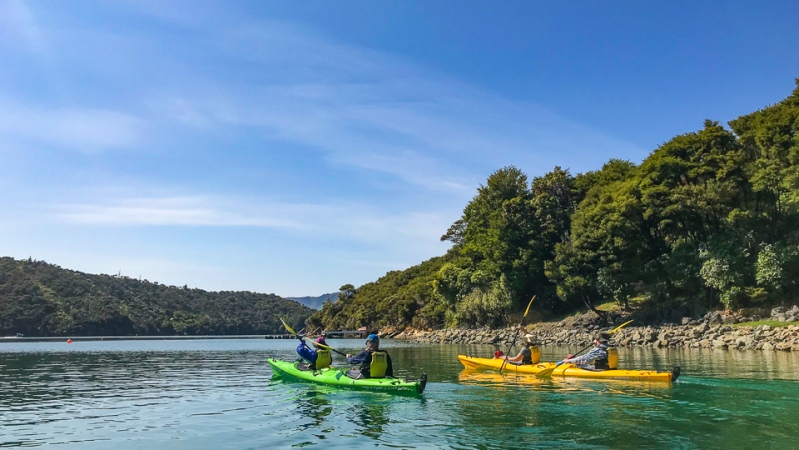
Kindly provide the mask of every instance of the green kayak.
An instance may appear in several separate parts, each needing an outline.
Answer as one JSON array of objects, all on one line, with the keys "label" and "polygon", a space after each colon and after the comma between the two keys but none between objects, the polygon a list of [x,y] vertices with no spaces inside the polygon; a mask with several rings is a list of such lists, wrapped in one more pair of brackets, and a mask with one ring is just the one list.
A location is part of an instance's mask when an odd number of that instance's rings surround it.
[{"label": "green kayak", "polygon": [[307,364],[295,361],[285,361],[268,357],[268,361],[273,371],[274,375],[285,378],[294,379],[316,383],[361,390],[392,393],[406,395],[419,395],[423,393],[426,383],[426,374],[422,374],[419,380],[409,381],[398,378],[363,378],[357,379],[349,377],[345,369],[335,368],[329,368],[318,370],[311,370],[307,368]]}]

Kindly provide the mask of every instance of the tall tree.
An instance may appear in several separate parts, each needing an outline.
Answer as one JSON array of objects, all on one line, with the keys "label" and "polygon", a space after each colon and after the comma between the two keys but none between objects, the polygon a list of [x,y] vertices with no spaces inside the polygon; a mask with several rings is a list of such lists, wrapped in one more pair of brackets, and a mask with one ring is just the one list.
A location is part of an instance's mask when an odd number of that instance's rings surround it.
[{"label": "tall tree", "polygon": [[[468,265],[459,269],[469,271],[469,287],[466,289],[443,286],[447,279],[442,277],[439,281],[442,293],[455,292],[467,296],[473,288],[486,292],[492,289],[492,284],[499,282],[500,277],[504,275],[515,303],[518,303],[529,279],[529,265],[527,260],[530,256],[528,245],[530,238],[536,227],[535,218],[530,208],[531,192],[527,184],[527,176],[516,167],[508,166],[493,173],[488,179],[486,185],[478,187],[478,193],[466,207],[461,218],[453,224],[441,239],[445,241],[451,241],[455,246],[453,251],[462,257],[459,261]],[[456,302],[461,299],[450,299]]]}]

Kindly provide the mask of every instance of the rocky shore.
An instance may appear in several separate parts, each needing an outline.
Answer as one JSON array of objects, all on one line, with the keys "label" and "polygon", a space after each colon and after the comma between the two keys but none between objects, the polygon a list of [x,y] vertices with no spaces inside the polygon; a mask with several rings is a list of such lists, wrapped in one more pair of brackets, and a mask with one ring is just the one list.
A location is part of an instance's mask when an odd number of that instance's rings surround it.
[{"label": "rocky shore", "polygon": [[[799,325],[773,327],[768,325],[750,326],[732,326],[737,323],[761,320],[761,315],[725,314],[721,312],[710,312],[698,319],[683,318],[682,323],[635,327],[632,323],[613,334],[612,344],[619,347],[690,348],[706,348],[752,350],[799,351]],[[409,330],[390,333],[387,337],[421,343],[449,343],[505,345],[518,336],[518,328],[495,329],[482,328],[478,329],[446,329],[430,331]],[[597,331],[610,329],[627,320],[619,319],[612,325],[604,327],[592,323],[592,319],[586,315],[566,321],[528,325],[527,329],[534,335],[540,345],[583,346],[591,342]],[[799,322],[799,306],[795,305],[790,308],[780,307],[771,309],[768,319],[780,322]]]}]

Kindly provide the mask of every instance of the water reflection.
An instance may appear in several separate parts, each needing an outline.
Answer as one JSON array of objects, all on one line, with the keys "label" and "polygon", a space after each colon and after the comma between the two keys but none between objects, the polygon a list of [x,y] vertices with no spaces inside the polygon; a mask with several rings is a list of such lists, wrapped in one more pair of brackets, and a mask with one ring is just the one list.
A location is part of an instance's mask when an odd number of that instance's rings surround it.
[{"label": "water reflection", "polygon": [[687,376],[759,379],[768,379],[799,380],[799,357],[789,352],[744,350],[696,349],[669,349],[629,348],[620,350],[625,362],[625,367],[633,366],[645,368],[657,368],[661,370],[666,370],[671,366],[677,365],[681,366],[683,377]]},{"label": "water reflection", "polygon": [[464,369],[458,375],[458,381],[463,384],[471,384],[495,386],[532,386],[539,387],[548,382],[537,378],[533,375],[507,371],[500,373],[497,371],[469,369]]},{"label": "water reflection", "polygon": [[489,388],[495,388],[499,389],[511,387],[516,387],[530,390],[547,391],[557,390],[562,391],[574,391],[597,392],[626,395],[662,396],[669,393],[673,387],[670,383],[651,381],[621,380],[614,379],[600,380],[555,377],[546,379],[540,379],[528,374],[500,373],[496,371],[473,369],[464,369],[458,375],[458,380],[461,384],[474,385],[479,385]]},{"label": "water reflection", "polygon": [[375,439],[380,439],[384,432],[383,428],[388,422],[388,409],[387,404],[359,402],[354,407],[355,411],[354,422],[358,426],[361,433],[366,436]]},{"label": "water reflection", "polygon": [[303,392],[297,400],[299,413],[312,420],[310,422],[304,423],[299,426],[300,431],[304,431],[312,427],[320,428],[327,418],[333,411],[332,402],[325,397],[325,393],[319,391],[316,387]]},{"label": "water reflection", "polygon": [[309,420],[298,420],[296,431],[310,433],[320,439],[327,439],[325,435],[340,427],[340,422],[344,420],[353,426],[351,434],[381,441],[385,436],[384,426],[389,424],[390,406],[398,407],[408,400],[391,394],[356,391],[305,382],[273,375],[271,383],[289,385],[296,396],[293,400],[300,418]]}]

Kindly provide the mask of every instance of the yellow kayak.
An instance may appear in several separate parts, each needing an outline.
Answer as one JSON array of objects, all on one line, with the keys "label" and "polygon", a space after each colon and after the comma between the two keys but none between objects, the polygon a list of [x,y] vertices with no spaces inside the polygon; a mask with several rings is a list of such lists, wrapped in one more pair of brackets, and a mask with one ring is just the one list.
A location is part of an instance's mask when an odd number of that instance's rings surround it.
[{"label": "yellow kayak", "polygon": [[[470,369],[494,369],[499,370],[504,361],[501,359],[473,357],[458,354],[458,358],[465,368]],[[554,367],[555,362],[543,362],[531,365],[514,365],[507,362],[502,369],[503,373],[520,373],[533,375],[543,370]]]},{"label": "yellow kayak", "polygon": [[[637,370],[612,369],[608,370],[589,370],[580,368],[572,364],[561,364],[551,373],[551,377],[569,377],[599,379],[614,379],[671,382],[676,381],[680,374],[680,367],[675,367],[673,371]],[[463,355],[458,355],[459,360],[466,369],[492,369],[499,370],[504,360],[499,359],[474,357]],[[542,362],[537,364],[527,365],[517,365],[507,364],[502,368],[502,372],[534,375],[539,372],[554,367],[556,363],[552,362]]]}]

